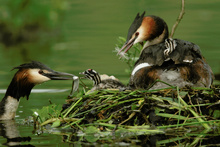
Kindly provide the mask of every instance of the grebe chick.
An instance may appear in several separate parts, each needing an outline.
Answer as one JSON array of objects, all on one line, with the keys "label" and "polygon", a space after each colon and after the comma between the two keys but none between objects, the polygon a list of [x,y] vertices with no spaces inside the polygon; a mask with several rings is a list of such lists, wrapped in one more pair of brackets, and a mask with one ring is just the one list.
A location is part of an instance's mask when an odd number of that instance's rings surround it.
[{"label": "grebe chick", "polygon": [[105,74],[103,75],[99,75],[99,73],[92,69],[87,69],[86,71],[79,73],[86,76],[84,77],[93,81],[93,88],[90,90],[93,91],[101,89],[118,89],[122,90],[126,88],[125,87],[118,79],[113,76],[109,76]]}]

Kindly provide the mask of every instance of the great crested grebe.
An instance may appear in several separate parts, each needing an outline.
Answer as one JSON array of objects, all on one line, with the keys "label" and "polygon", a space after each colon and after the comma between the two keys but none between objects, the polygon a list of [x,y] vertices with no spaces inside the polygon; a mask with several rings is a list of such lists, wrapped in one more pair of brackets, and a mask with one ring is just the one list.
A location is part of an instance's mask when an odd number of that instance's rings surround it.
[{"label": "great crested grebe", "polygon": [[32,61],[31,63],[26,63],[19,66],[12,68],[14,69],[18,69],[18,70],[15,74],[10,84],[7,89],[6,93],[4,97],[0,103],[0,120],[7,120],[14,119],[19,103],[21,97],[26,97],[28,101],[28,99],[31,91],[34,86],[50,80],[69,80],[73,79],[74,75],[68,73],[58,72],[51,69],[45,65],[41,63],[36,61]]},{"label": "great crested grebe", "polygon": [[[199,47],[193,43],[186,41],[178,39],[169,39],[168,36],[169,34],[167,25],[164,20],[157,16],[150,15],[145,17],[145,12],[141,15],[137,14],[136,18],[131,25],[128,32],[127,40],[121,49],[118,54],[122,53],[126,53],[134,44],[146,42],[143,47],[142,51],[139,58],[136,62],[130,78],[129,85],[132,88],[137,89],[135,88],[147,89],[158,79],[174,86],[184,87],[185,86],[206,87],[210,87],[212,83],[214,78],[213,73],[210,67],[206,62],[202,55]],[[164,88],[168,85],[158,82],[151,89]],[[171,44],[171,48],[167,47]]]},{"label": "great crested grebe", "polygon": [[125,89],[125,86],[117,79],[113,76],[109,76],[104,74],[105,75],[99,75],[99,73],[92,69],[87,69],[86,71],[79,73],[86,76],[84,77],[93,81],[93,89],[92,87],[91,91],[102,89],[121,89],[121,90]]}]

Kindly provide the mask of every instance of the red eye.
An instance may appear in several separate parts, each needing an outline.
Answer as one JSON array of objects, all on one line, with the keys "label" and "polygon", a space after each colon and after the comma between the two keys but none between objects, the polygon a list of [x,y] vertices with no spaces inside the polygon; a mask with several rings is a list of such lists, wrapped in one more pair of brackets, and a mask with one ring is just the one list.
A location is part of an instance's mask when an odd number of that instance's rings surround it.
[{"label": "red eye", "polygon": [[38,72],[39,74],[43,74],[44,73],[43,70],[39,70]]},{"label": "red eye", "polygon": [[136,31],[135,36],[138,36],[139,34],[139,32],[137,32]]}]

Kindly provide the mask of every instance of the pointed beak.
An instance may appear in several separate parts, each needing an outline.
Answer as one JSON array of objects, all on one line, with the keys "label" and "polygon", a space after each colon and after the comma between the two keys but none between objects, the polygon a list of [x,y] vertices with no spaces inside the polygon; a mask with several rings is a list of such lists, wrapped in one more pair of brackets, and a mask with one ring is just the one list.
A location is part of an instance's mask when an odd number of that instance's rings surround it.
[{"label": "pointed beak", "polygon": [[84,75],[85,75],[85,72],[79,72],[79,74]]},{"label": "pointed beak", "polygon": [[79,87],[79,80],[78,76],[76,76],[72,74],[61,72],[53,71],[49,73],[45,73],[45,77],[46,76],[52,80],[73,80],[72,89],[69,96],[73,96],[73,93],[77,91]]},{"label": "pointed beak", "polygon": [[[122,47],[118,52],[117,55],[120,55],[120,57],[122,57],[124,53],[125,54],[133,45],[136,38],[135,36],[134,38],[129,40],[130,40],[125,42],[125,43]],[[124,51],[123,50],[124,50]],[[123,51],[123,52],[122,52]]]},{"label": "pointed beak", "polygon": [[53,71],[49,73],[45,73],[45,77],[46,76],[52,80],[72,80],[73,78],[74,76],[75,78],[75,75],[67,73],[61,72]]},{"label": "pointed beak", "polygon": [[83,79],[88,78],[89,80],[89,78],[86,74],[85,72],[79,72],[80,75],[84,75],[81,77],[79,77]]}]

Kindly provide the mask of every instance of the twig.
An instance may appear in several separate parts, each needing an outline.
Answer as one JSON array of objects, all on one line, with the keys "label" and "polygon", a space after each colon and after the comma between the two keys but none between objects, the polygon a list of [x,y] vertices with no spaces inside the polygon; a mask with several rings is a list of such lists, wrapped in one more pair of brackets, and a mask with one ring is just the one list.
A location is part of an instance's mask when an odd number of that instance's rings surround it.
[{"label": "twig", "polygon": [[67,114],[66,112],[63,116],[64,118],[69,114],[72,109],[73,111],[73,109],[83,98],[82,96],[78,101],[71,106],[67,112]]},{"label": "twig", "polygon": [[[197,121],[201,123],[201,124],[205,129],[209,129],[210,131],[210,126],[208,124],[208,122],[207,122],[200,117],[193,109],[189,107],[187,103],[183,100],[179,94],[177,96],[180,101],[181,102],[183,106],[185,106],[186,109],[190,111],[193,115],[194,116],[196,117]],[[178,93],[179,91],[178,86],[177,88]],[[180,125],[179,123],[178,126]],[[205,122],[207,123],[204,123]]]},{"label": "twig", "polygon": [[[194,109],[194,110],[197,114],[198,112],[196,108],[192,102],[191,99],[191,97],[188,93],[187,95],[189,99],[189,102]],[[201,114],[201,113],[200,112],[200,114]]]},{"label": "twig", "polygon": [[172,30],[170,34],[170,38],[172,38],[177,27],[183,17],[183,16],[185,12],[184,9],[185,11],[185,0],[182,0],[182,8],[178,18],[177,19],[175,23],[172,28]]},{"label": "twig", "polygon": [[81,119],[75,118],[53,118],[49,119],[46,121],[40,124],[40,126],[43,126],[47,124],[52,123],[58,120],[60,120],[62,122],[70,121],[73,122],[74,120],[74,122],[79,120]]},{"label": "twig", "polygon": [[173,86],[165,82],[158,79],[156,79],[153,84],[152,84],[146,89],[148,90],[154,86],[157,82],[160,82],[169,86],[172,88],[175,88],[175,86]]},{"label": "twig", "polygon": [[[184,123],[178,125],[179,127],[182,126],[190,126],[197,125],[197,126],[202,124],[205,123],[219,123],[220,121],[220,120],[208,120],[210,121],[198,122],[194,122],[186,123],[182,124]],[[177,124],[173,124],[175,125],[169,125],[161,126],[157,126],[157,129],[163,129],[177,127]]]},{"label": "twig", "polygon": [[199,113],[202,114],[202,112],[199,104],[198,99],[196,99],[199,110]]},{"label": "twig", "polygon": [[[134,116],[135,116],[136,112],[132,112],[134,113],[130,114],[128,118],[120,123],[118,124],[121,125],[128,121]],[[144,105],[144,102],[142,102],[142,103],[138,110],[141,110]]]}]

